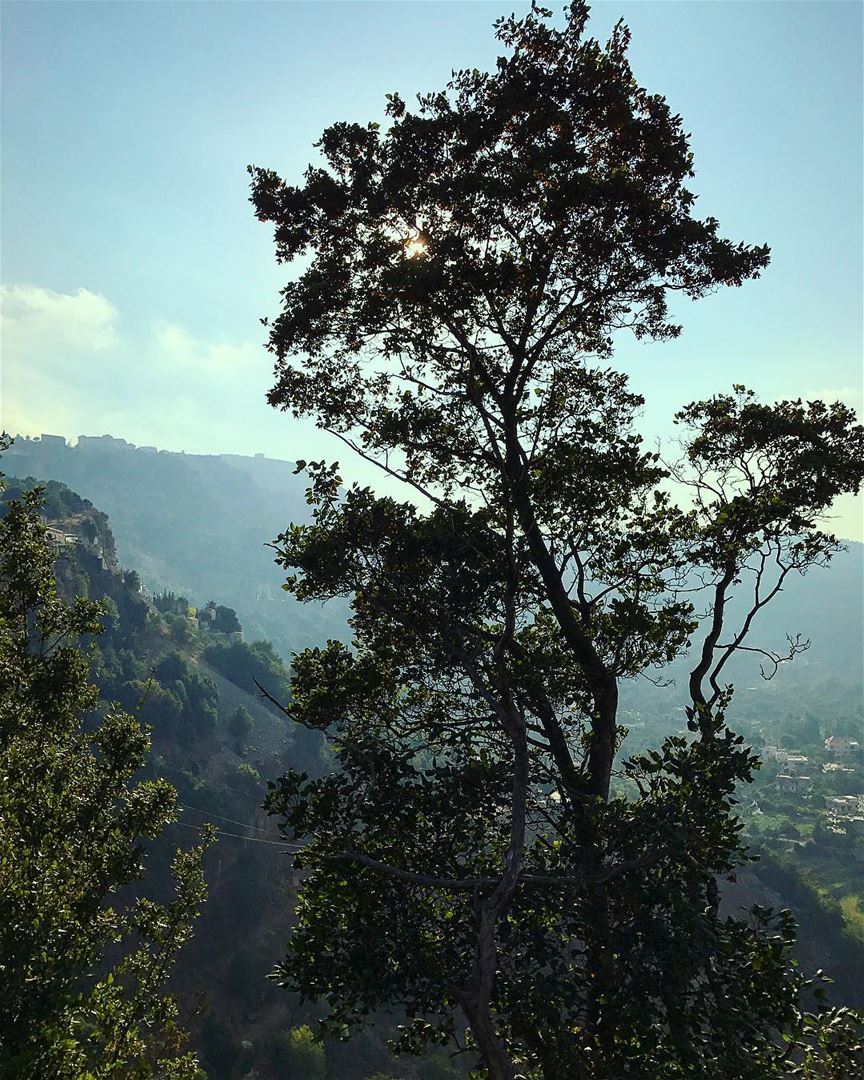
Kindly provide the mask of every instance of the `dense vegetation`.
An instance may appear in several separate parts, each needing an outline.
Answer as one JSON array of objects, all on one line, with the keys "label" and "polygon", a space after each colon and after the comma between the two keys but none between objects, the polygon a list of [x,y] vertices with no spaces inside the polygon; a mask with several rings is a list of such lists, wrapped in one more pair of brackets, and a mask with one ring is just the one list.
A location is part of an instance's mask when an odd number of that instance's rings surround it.
[{"label": "dense vegetation", "polygon": [[[201,1074],[194,1054],[182,1052],[185,1035],[177,1025],[178,1008],[164,988],[178,951],[188,938],[205,890],[201,862],[210,838],[173,858],[174,894],[165,904],[143,897],[118,903],[117,891],[143,878],[143,841],[159,836],[176,816],[176,791],[162,779],[139,779],[150,744],[145,728],[128,712],[100,707],[80,638],[99,633],[103,606],[80,597],[69,603],[58,596],[51,547],[38,513],[39,493],[33,491],[8,504],[0,526],[0,869],[0,1075],[11,1080],[123,1076],[193,1079]],[[55,488],[51,506],[62,505]],[[80,509],[66,501],[61,510]]]},{"label": "dense vegetation", "polygon": [[288,672],[271,643],[266,641],[248,643],[241,641],[211,643],[206,647],[203,654],[209,664],[241,688],[251,693],[255,691],[256,684],[263,688],[278,702],[287,702],[290,694],[290,682]]},{"label": "dense vegetation", "polygon": [[[218,879],[213,882],[195,938],[181,951],[174,981],[200,1057],[212,1076],[235,1078],[254,1067],[262,1077],[329,1075],[360,1080],[375,1075],[436,1080],[463,1074],[447,1057],[389,1060],[380,1040],[392,1029],[383,1016],[379,1033],[352,1040],[343,1048],[330,1040],[323,1046],[312,1034],[319,1011],[284,1000],[266,979],[279,930],[290,922],[291,893],[285,893],[287,866],[271,847],[226,836],[220,846]],[[861,1005],[856,941],[847,937],[843,901],[853,914],[863,898],[860,886],[861,844],[832,833],[828,844],[822,844],[824,814],[817,805],[786,797],[771,805],[772,768],[761,770],[755,790],[765,817],[749,818],[762,861],[739,874],[744,895],[730,894],[731,911],[746,901],[793,906],[801,922],[800,957],[806,971],[827,966],[839,980],[831,999]],[[272,723],[272,714],[238,688],[227,702],[228,684],[218,695],[216,731],[209,716],[204,734],[189,738],[203,720],[178,714],[176,703],[163,715],[151,703],[147,717],[155,724],[156,755],[146,773],[168,773],[192,812],[182,811],[179,840],[211,814],[224,831],[277,839],[257,812],[265,777],[278,771],[278,765],[264,756],[257,727]],[[95,640],[95,668],[105,699],[132,694],[132,683],[150,685],[154,701],[185,697],[172,683],[203,689],[203,701],[214,704],[214,673],[203,675],[195,655],[220,639],[176,640],[170,620],[180,616],[186,629],[190,605],[186,597],[156,595],[152,607],[134,587],[134,577],[115,568],[110,576],[90,553],[75,546],[55,566],[65,594],[102,596],[104,632]],[[828,734],[853,734],[860,725],[860,685],[833,680],[818,682],[821,666],[805,668],[741,694],[736,709],[740,727],[757,746],[769,741],[815,754]],[[634,725],[626,740],[634,753],[658,744],[681,721],[675,687],[646,684],[628,697],[621,721]],[[64,485],[54,484],[52,501],[43,511],[49,522],[73,530],[72,516],[99,512],[82,504]],[[164,842],[151,851],[149,877],[166,901],[170,894],[171,845]],[[285,748],[285,759],[314,772],[322,767],[317,749]],[[812,829],[810,846],[784,851],[778,837],[801,836]],[[852,592],[842,568],[836,586],[838,604]],[[8,495],[19,495],[33,485],[10,480]],[[225,931],[241,925],[259,932],[236,935]],[[203,1014],[199,1006],[203,986],[208,987]],[[103,540],[111,538],[104,520]]]},{"label": "dense vegetation", "polygon": [[[860,955],[853,940],[844,943],[844,909],[854,913],[860,903],[861,843],[820,831],[821,809],[799,799],[781,798],[775,807],[760,791],[770,785],[773,768],[760,771],[756,793],[765,814],[752,820],[762,861],[741,875],[750,885],[747,897],[774,904],[771,890],[794,909],[801,922],[801,959],[806,969],[827,966],[840,981],[832,999],[864,1004],[857,995]],[[205,1062],[218,1063],[216,1075],[234,1076],[254,1064],[267,1077],[267,1062],[286,1062],[299,1036],[277,1034],[288,1020],[263,978],[270,964],[273,949],[264,944],[257,951],[227,950],[224,968],[213,971],[211,980],[224,986],[201,1021],[192,1020]],[[741,692],[736,707],[739,728],[759,745],[767,741],[814,753],[828,734],[853,734],[860,726],[860,684],[818,680],[822,667],[804,667],[791,675]],[[167,621],[155,638],[160,661],[153,664],[141,614],[147,603],[130,586],[134,578],[115,573],[105,632],[98,640],[105,696],[122,696],[136,679],[161,690],[196,673],[188,646],[173,641]],[[272,914],[265,907],[282,905],[284,894],[274,890],[274,870],[268,849],[225,838],[227,843],[241,846],[247,854],[233,859],[235,885],[229,872],[204,914],[204,933],[181,954],[179,984],[194,995],[213,953],[210,941],[224,941],[224,927],[243,917],[264,924]],[[253,820],[262,785],[254,777],[206,766],[205,740],[191,746],[178,732],[176,707],[162,718],[151,705],[150,718],[156,721],[163,765],[175,766],[172,776],[184,790],[184,801],[218,814]],[[622,722],[635,724],[626,743],[636,751],[656,745],[679,720],[676,688],[646,684],[628,699]],[[339,1076],[364,1076],[383,1069],[391,1076],[411,1076],[411,1065],[388,1065],[374,1039],[359,1048],[354,1041],[346,1058],[331,1043],[326,1054],[319,1046],[318,1068],[336,1068]],[[107,585],[102,568],[84,551],[60,559],[59,573],[65,589],[96,595]],[[81,513],[80,503],[69,490],[55,483],[49,517]],[[188,615],[189,603],[184,597],[156,597],[153,606],[167,616]],[[828,588],[838,594],[837,608],[855,589],[844,583],[854,560]],[[801,836],[808,831],[812,842],[806,847],[784,852],[778,837]],[[239,752],[232,720],[239,709],[250,715],[247,706],[236,706],[223,730],[234,750]],[[296,1025],[314,1020],[316,1014],[290,1011]],[[429,1075],[446,1076],[445,1064],[426,1066]],[[33,486],[10,481],[10,496]],[[252,1001],[261,1012],[256,1020],[246,1019]],[[240,1046],[246,1035],[255,1041],[251,1051]],[[228,755],[219,747],[216,760]],[[259,892],[258,905],[249,899]]]},{"label": "dense vegetation", "polygon": [[[231,610],[225,607],[220,630],[195,631],[186,597],[160,593],[151,604],[139,590],[137,575],[112,564],[108,570],[86,544],[72,543],[49,553],[59,590],[69,603],[88,596],[100,609],[98,635],[87,634],[78,662],[98,685],[101,701],[127,702],[152,742],[151,752],[135,760],[140,778],[169,790],[162,776],[167,775],[176,794],[175,811],[168,828],[174,842],[200,833],[205,821],[215,821],[221,842],[209,865],[210,892],[192,939],[180,953],[170,981],[202,1067],[212,1077],[237,1080],[253,1069],[263,1078],[333,1076],[353,1080],[385,1075],[421,1080],[444,1080],[464,1074],[440,1054],[396,1069],[383,1041],[394,1025],[385,1019],[382,1031],[343,1046],[334,1040],[323,1042],[314,1030],[319,1011],[298,1001],[288,1002],[266,976],[272,970],[276,943],[293,921],[293,875],[277,833],[260,810],[266,790],[264,778],[292,764],[316,775],[332,766],[320,736],[289,731],[280,710],[261,701],[253,678],[280,694],[287,685],[287,671],[268,642],[237,642]],[[101,524],[106,542],[112,541],[107,518],[61,484],[54,484],[50,504],[40,506],[40,513],[60,534],[84,536],[90,515]],[[166,836],[148,844],[146,895],[167,904],[171,898],[173,845]],[[226,655],[226,682],[202,657],[209,651]],[[8,497],[32,491],[34,484],[10,479]],[[142,890],[132,882],[124,894],[131,904]],[[179,1031],[167,1041],[179,1047]],[[6,504],[0,503],[0,519],[7,513]],[[66,849],[79,839],[69,836]],[[91,864],[80,864],[85,875]]]}]

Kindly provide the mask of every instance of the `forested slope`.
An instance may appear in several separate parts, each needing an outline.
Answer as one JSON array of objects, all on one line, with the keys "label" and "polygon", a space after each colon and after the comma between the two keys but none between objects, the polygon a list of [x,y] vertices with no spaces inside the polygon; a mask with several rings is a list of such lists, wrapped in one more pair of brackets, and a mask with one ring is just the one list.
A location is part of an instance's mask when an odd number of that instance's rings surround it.
[{"label": "forested slope", "polygon": [[[102,493],[121,523],[116,547],[122,562],[136,566],[146,584],[164,591],[151,602],[139,590],[138,574],[120,571],[112,530],[115,520],[52,478],[46,492],[47,516],[82,539],[58,564],[67,592],[111,598],[117,612],[98,648],[97,674],[105,693],[140,713],[154,728],[154,765],[179,786],[185,815],[175,832],[196,828],[208,813],[225,829],[253,839],[226,837],[219,850],[217,880],[195,941],[177,976],[191,996],[201,990],[202,976],[211,1002],[198,1034],[223,1062],[236,1059],[236,1069],[278,1058],[286,1017],[284,996],[264,978],[282,952],[292,914],[291,878],[275,830],[260,811],[266,780],[280,775],[288,763],[315,771],[325,767],[320,746],[260,699],[253,682],[256,677],[280,699],[287,693],[287,674],[272,646],[203,633],[187,617],[189,607],[212,597],[237,607],[247,639],[272,626],[278,652],[345,634],[343,613],[295,604],[279,588],[281,577],[263,541],[306,513],[301,481],[289,463],[259,458],[205,457],[137,451],[127,446],[77,447],[22,440],[6,467],[41,477],[77,476],[90,499]],[[730,912],[753,900],[793,906],[801,922],[800,955],[805,967],[830,966],[839,975],[838,996],[860,1005],[853,974],[862,946],[854,931],[861,896],[838,871],[841,865],[863,872],[861,838],[840,842],[818,825],[835,776],[821,773],[823,739],[862,727],[862,609],[862,546],[854,543],[825,569],[792,579],[756,629],[760,644],[782,650],[786,633],[802,633],[813,641],[810,649],[765,682],[755,656],[745,656],[730,673],[736,689],[729,720],[757,749],[772,743],[809,754],[819,775],[813,794],[778,794],[775,768],[764,771],[744,798],[744,813],[763,860],[725,889]],[[658,744],[668,732],[683,729],[678,670],[671,669],[667,686],[639,680],[624,687],[624,723],[630,727],[626,748],[632,752]],[[287,1014],[295,1024],[312,1017],[292,1005]],[[380,1064],[381,1045],[373,1039],[368,1053]],[[241,1043],[257,1040],[265,1049],[243,1050]],[[861,788],[857,765],[852,786]],[[753,816],[764,805],[771,816]]]},{"label": "forested slope", "polygon": [[[142,592],[139,574],[118,563],[108,516],[57,480],[48,482],[44,495],[44,515],[56,553],[56,571],[61,594],[106,601],[108,608],[103,634],[93,640],[93,675],[104,701],[117,701],[151,727],[153,744],[145,775],[164,776],[177,788],[182,815],[149,850],[145,893],[161,900],[169,895],[172,851],[209,821],[218,826],[218,842],[205,863],[209,894],[191,942],[182,949],[172,982],[196,1051],[212,1080],[237,1080],[253,1071],[262,1080],[338,1078],[360,1080],[383,1074],[408,1080],[443,1080],[463,1074],[443,1058],[395,1063],[385,1047],[386,1034],[366,1034],[348,1044],[314,1042],[310,1030],[318,1014],[274,986],[267,978],[283,951],[292,924],[296,878],[290,855],[273,822],[261,811],[267,781],[291,765],[315,774],[332,766],[322,736],[294,726],[256,690],[255,679],[281,701],[287,696],[288,672],[269,641],[246,642],[238,634],[196,629],[196,615],[187,598],[168,592],[149,598]],[[6,478],[0,508],[34,485],[32,479]]]},{"label": "forested slope", "polygon": [[214,596],[237,611],[249,638],[269,638],[285,658],[295,649],[344,632],[344,608],[299,605],[281,590],[282,577],[273,562],[273,552],[267,545],[293,520],[307,519],[303,480],[293,474],[294,464],[269,459],[194,455],[134,448],[120,439],[88,439],[71,448],[62,441],[17,439],[6,455],[8,471],[22,477],[61,481],[105,512],[110,518],[120,562],[137,569],[145,585],[153,592],[171,590],[201,605]]}]

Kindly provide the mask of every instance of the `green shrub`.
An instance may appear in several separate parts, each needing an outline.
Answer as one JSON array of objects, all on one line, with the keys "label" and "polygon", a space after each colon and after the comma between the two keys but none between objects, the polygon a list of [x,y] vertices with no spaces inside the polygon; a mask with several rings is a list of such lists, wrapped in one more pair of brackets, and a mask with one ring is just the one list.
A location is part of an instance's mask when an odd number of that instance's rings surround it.
[{"label": "green shrub", "polygon": [[326,1061],[324,1048],[308,1025],[303,1025],[287,1031],[275,1041],[272,1057],[274,1066],[286,1070],[286,1077],[292,1080],[324,1080],[326,1073]]}]

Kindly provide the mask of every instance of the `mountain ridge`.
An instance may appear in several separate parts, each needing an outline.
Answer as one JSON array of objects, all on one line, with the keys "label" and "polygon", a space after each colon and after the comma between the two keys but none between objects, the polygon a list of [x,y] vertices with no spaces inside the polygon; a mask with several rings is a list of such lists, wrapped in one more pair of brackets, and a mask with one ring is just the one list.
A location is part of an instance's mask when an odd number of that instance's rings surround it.
[{"label": "mountain ridge", "polygon": [[231,455],[200,455],[136,447],[122,439],[81,437],[74,448],[58,435],[37,439],[17,439],[6,453],[7,469],[20,476],[59,480],[105,511],[111,521],[120,561],[135,566],[149,590],[179,592],[200,605],[216,595],[237,611],[249,637],[269,638],[286,660],[292,651],[331,637],[345,636],[347,608],[336,601],[323,610],[319,605],[300,605],[282,590],[283,576],[268,545],[293,521],[309,520],[304,481],[295,475],[295,464],[274,459]]},{"label": "mountain ridge", "polygon": [[[298,603],[281,589],[285,575],[274,563],[271,541],[291,523],[309,521],[304,478],[297,475],[295,463],[258,455],[203,455],[135,447],[121,438],[82,436],[74,448],[60,436],[44,436],[40,439],[18,439],[7,452],[10,468],[39,478],[63,481],[110,516],[121,562],[135,566],[150,589],[179,592],[202,604],[216,594],[237,611],[250,636],[271,639],[285,660],[295,650],[320,644],[329,638],[347,638],[348,603],[336,600],[325,606]],[[782,652],[786,646],[786,634],[802,633],[813,642],[809,651],[781,671],[783,681],[818,665],[826,675],[864,681],[864,662],[859,645],[864,638],[864,609],[851,598],[864,596],[864,545],[850,540],[826,571],[815,570],[801,579],[794,576],[755,625],[754,639]],[[758,662],[751,655],[736,663],[735,682],[760,683]]]}]

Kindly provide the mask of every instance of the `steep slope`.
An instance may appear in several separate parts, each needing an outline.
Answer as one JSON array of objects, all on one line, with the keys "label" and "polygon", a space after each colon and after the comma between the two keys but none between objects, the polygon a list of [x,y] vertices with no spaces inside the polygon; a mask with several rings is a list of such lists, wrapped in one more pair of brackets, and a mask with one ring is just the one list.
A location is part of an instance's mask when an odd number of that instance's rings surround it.
[{"label": "steep slope", "polygon": [[[210,1080],[234,1080],[253,1075],[262,1080],[332,1076],[353,1080],[386,1075],[394,1080],[453,1080],[465,1074],[442,1053],[421,1060],[394,1062],[383,1040],[394,1032],[392,1021],[378,1034],[368,1032],[346,1044],[310,1042],[309,1026],[319,1014],[279,989],[266,977],[283,952],[292,925],[296,879],[289,853],[273,821],[262,812],[267,780],[291,766],[313,773],[332,767],[322,736],[290,725],[279,711],[263,701],[253,683],[255,677],[281,700],[286,696],[288,672],[268,642],[244,643],[236,631],[205,630],[182,598],[163,594],[150,599],[141,591],[139,574],[118,564],[108,517],[57,480],[49,482],[45,494],[45,519],[55,551],[58,585],[67,599],[80,594],[108,602],[104,633],[93,641],[93,675],[106,702],[114,700],[137,713],[152,730],[153,747],[146,773],[166,776],[179,791],[180,817],[148,851],[147,893],[164,899],[170,891],[170,862],[176,844],[185,846],[206,820],[218,826],[218,842],[206,861],[209,894],[191,942],[182,950],[171,984]],[[32,486],[32,481],[7,477],[0,507]],[[224,625],[233,626],[232,611],[222,609]],[[244,725],[234,723],[238,711],[247,715]]]},{"label": "steep slope", "polygon": [[118,438],[82,439],[72,448],[61,439],[17,439],[6,455],[7,469],[17,475],[62,481],[109,515],[121,563],[135,567],[150,591],[172,590],[200,606],[213,597],[237,610],[249,639],[264,637],[272,640],[283,657],[294,649],[345,633],[345,608],[335,603],[326,607],[296,604],[281,588],[283,578],[267,545],[294,520],[308,519],[303,482],[290,463],[261,458],[202,456],[138,449]]}]

